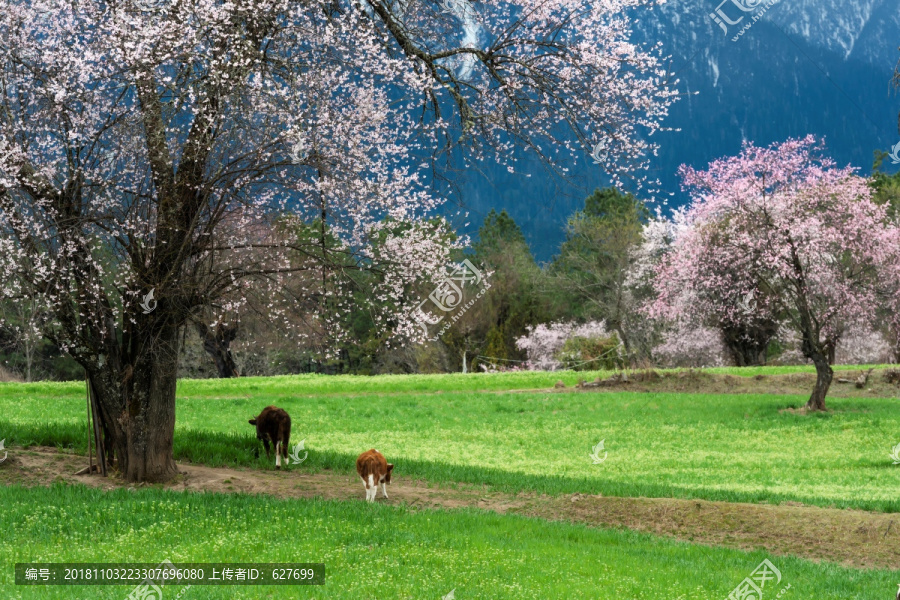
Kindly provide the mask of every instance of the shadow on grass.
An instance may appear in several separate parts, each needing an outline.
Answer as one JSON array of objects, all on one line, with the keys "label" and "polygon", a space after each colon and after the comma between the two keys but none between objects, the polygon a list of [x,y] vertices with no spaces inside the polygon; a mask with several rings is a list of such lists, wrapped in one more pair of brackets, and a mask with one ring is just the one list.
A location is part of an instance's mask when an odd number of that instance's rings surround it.
[{"label": "shadow on grass", "polygon": [[[788,501],[829,508],[848,508],[889,513],[900,513],[900,499],[879,501],[857,499],[836,501],[829,499],[765,492],[739,492],[711,489],[686,489],[679,486],[624,482],[597,478],[562,477],[550,475],[539,476],[490,468],[409,459],[395,460],[395,477],[424,480],[429,483],[483,485],[497,491],[512,493],[522,492],[554,495],[578,493],[622,497],[701,499],[715,501],[777,504]],[[233,434],[177,429],[175,433],[174,454],[176,460],[213,467],[244,467],[262,470],[274,470],[274,454],[267,460],[262,444],[251,434]],[[15,424],[0,420],[0,436],[5,436],[7,447],[47,446],[87,453],[87,427],[83,424],[54,423],[50,424]],[[286,469],[313,472],[328,470],[339,473],[354,473],[357,455],[327,451],[306,451],[306,459],[298,465],[290,465]]]}]

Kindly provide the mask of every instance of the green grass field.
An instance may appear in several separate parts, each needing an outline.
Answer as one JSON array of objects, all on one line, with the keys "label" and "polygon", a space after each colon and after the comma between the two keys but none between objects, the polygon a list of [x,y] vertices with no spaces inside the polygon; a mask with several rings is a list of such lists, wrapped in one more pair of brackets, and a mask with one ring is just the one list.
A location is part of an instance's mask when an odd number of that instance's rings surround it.
[{"label": "green grass field", "polygon": [[[176,493],[156,490],[101,492],[81,487],[0,488],[0,505],[5,509],[0,527],[0,562],[162,562],[325,562],[327,583],[323,587],[207,586],[186,590],[185,599],[276,598],[382,599],[437,600],[454,588],[456,599],[659,599],[701,600],[724,599],[767,555],[706,547],[664,540],[647,535],[470,511],[412,511],[402,508],[356,502],[288,501],[249,496]],[[780,584],[772,587],[772,595],[789,584],[786,598],[828,600],[872,600],[892,593],[897,573],[883,570],[860,571],[785,557],[770,558],[783,575]],[[61,598],[124,599],[133,586],[14,587],[11,567],[0,574],[2,597],[28,599]]]},{"label": "green grass field", "polygon": [[[506,373],[399,377],[283,377],[179,382],[175,458],[209,465],[272,469],[273,461],[255,457],[255,431],[246,421],[270,403],[286,408],[292,416],[292,442],[304,440],[309,459],[290,469],[308,473],[324,468],[350,473],[357,453],[375,445],[396,465],[394,486],[407,479],[484,484],[506,491],[696,498],[751,502],[799,501],[810,504],[900,513],[900,469],[888,455],[900,439],[900,400],[893,398],[830,398],[828,414],[805,416],[783,410],[806,402],[800,395],[539,391],[561,379],[569,385],[604,373]],[[347,501],[287,500],[238,494],[199,494],[152,489],[100,491],[79,486],[0,487],[0,598],[125,598],[133,587],[26,587],[13,585],[13,562],[326,562],[326,587],[193,587],[181,598],[439,599],[455,588],[455,598],[723,599],[766,557],[782,571],[783,580],[767,599],[789,584],[781,599],[871,599],[893,597],[900,573],[886,570],[857,570],[793,558],[689,544],[624,530],[610,530],[472,510],[415,510],[403,505],[363,504],[361,489],[348,486]],[[12,449],[34,444],[86,449],[84,384],[0,384],[0,438]],[[803,368],[766,368],[749,370],[721,369],[731,375],[794,373]],[[605,440],[606,461],[595,465],[588,454],[599,440]]]},{"label": "green grass field", "polygon": [[[424,376],[404,378],[308,377],[182,382],[178,390],[176,458],[215,466],[240,465],[273,468],[271,461],[253,456],[257,443],[247,420],[269,404],[281,406],[292,415],[292,442],[304,441],[310,457],[301,469],[329,468],[350,472],[357,453],[374,446],[397,464],[397,475],[439,482],[485,483],[507,491],[577,492],[624,496],[675,497],[757,502],[799,501],[807,504],[900,512],[900,472],[888,454],[900,440],[900,402],[895,398],[829,398],[830,414],[803,416],[782,411],[805,403],[803,396],[729,394],[585,393],[434,391],[436,384]],[[84,448],[86,444],[83,385],[75,384],[0,385],[0,435],[12,443],[58,444]],[[588,457],[593,446],[604,439],[608,459],[598,466]],[[464,377],[435,376],[449,388],[475,386]],[[560,374],[544,372],[516,382],[546,383]],[[492,376],[475,376],[493,386]]]},{"label": "green grass field", "polygon": [[[582,379],[589,381],[597,377],[608,377],[612,371],[561,371],[555,372],[527,371],[487,373],[416,375],[393,375],[367,376],[347,375],[327,376],[314,374],[267,377],[251,377],[231,379],[180,380],[178,394],[183,397],[226,395],[245,396],[249,395],[282,396],[300,392],[310,395],[421,392],[508,390],[550,388],[559,380],[570,387]],[[13,383],[0,383],[0,398],[21,396],[23,392],[31,396],[41,396],[46,398],[75,399],[84,394],[84,382],[41,382],[29,384]],[[803,372],[816,372],[812,366],[765,366],[761,367],[720,367],[704,369],[704,372],[749,377],[760,375],[780,375]],[[834,365],[834,371],[857,371],[871,367],[888,368],[892,365]],[[675,372],[679,370],[663,370],[659,373]]]}]

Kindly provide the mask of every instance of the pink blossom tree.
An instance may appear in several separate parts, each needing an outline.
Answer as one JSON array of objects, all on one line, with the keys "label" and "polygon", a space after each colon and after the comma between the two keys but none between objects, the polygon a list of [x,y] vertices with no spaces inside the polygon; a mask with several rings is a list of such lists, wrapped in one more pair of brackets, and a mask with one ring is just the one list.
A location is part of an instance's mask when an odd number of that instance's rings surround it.
[{"label": "pink blossom tree", "polygon": [[889,344],[892,354],[891,358],[893,362],[900,363],[900,216],[895,216],[895,238],[890,245],[893,249],[893,257],[886,262],[888,266],[884,271],[881,286],[883,317],[886,322],[887,343]]},{"label": "pink blossom tree", "polygon": [[657,274],[658,298],[652,309],[656,315],[674,319],[687,314],[706,315],[741,326],[776,314],[800,336],[802,353],[815,364],[818,378],[807,406],[810,410],[825,410],[825,398],[834,374],[827,359],[841,332],[850,325],[870,323],[877,308],[878,285],[889,260],[896,229],[889,221],[884,208],[873,202],[869,185],[850,168],[837,168],[833,161],[823,156],[816,140],[811,136],[762,148],[747,143],[739,156],[716,160],[704,172],[682,166],[681,174],[694,199],[687,214],[690,225],[677,240]]},{"label": "pink blossom tree", "polygon": [[[337,269],[360,268],[380,270],[372,307],[392,307],[375,319],[389,334],[419,330],[403,317],[416,302],[407,292],[422,276],[440,271],[448,263],[447,245],[428,219],[440,204],[427,185],[428,166],[437,166],[437,153],[461,140],[473,158],[506,157],[516,145],[534,150],[558,169],[602,140],[609,146],[607,169],[633,163],[652,149],[641,139],[655,130],[677,93],[668,87],[659,57],[628,42],[629,19],[621,15],[643,0],[488,0],[472,10],[445,11],[433,1],[163,0],[0,0],[0,295],[35,297],[47,316],[42,331],[84,366],[96,399],[100,420],[126,481],[166,481],[176,473],[172,450],[180,330],[193,315],[239,312],[251,287],[279,292],[284,274],[303,269],[316,273],[332,310],[346,310],[347,298],[329,284]],[[319,250],[275,236],[273,223],[287,214],[321,226]],[[289,308],[273,299],[271,309],[280,323]],[[555,138],[566,128],[570,142],[561,154]],[[327,327],[340,321],[321,315]],[[298,252],[316,260],[296,261]]]}]

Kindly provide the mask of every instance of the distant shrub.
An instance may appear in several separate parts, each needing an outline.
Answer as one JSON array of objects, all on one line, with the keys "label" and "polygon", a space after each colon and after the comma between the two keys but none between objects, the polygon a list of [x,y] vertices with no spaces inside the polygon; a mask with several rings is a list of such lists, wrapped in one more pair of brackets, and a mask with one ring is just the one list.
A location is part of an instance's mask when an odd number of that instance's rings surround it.
[{"label": "distant shrub", "polygon": [[[528,329],[528,335],[519,338],[516,343],[517,347],[527,353],[528,360],[527,365],[530,370],[556,370],[562,368],[576,368],[587,370],[606,368],[613,368],[621,362],[618,337],[606,330],[605,324],[601,321],[579,325],[564,322],[543,324]],[[595,361],[601,356],[605,361],[608,356],[612,361],[608,367],[601,361]],[[586,361],[593,361],[582,365]]]},{"label": "distant shrub", "polygon": [[599,336],[590,337],[572,336],[567,340],[557,355],[558,360],[563,368],[579,371],[603,369],[612,370],[622,367],[623,363],[621,352],[622,348],[617,335],[613,334],[605,337]]},{"label": "distant shrub", "polygon": [[664,367],[687,367],[696,368],[722,366],[730,365],[728,350],[724,342],[720,331],[709,327],[684,324],[680,324],[665,333],[663,343],[653,348],[653,358],[658,365]]}]

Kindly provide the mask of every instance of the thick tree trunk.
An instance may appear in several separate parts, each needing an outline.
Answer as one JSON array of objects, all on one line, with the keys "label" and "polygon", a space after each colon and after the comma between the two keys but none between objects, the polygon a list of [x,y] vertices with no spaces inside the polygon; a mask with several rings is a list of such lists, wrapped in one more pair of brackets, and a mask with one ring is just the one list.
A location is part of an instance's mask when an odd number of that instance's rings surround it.
[{"label": "thick tree trunk", "polygon": [[816,368],[817,377],[815,386],[812,394],[806,406],[807,409],[813,411],[822,411],[826,410],[825,403],[825,399],[833,378],[833,371],[825,355],[820,353],[814,353],[814,356],[810,357],[813,361]]},{"label": "thick tree trunk", "polygon": [[735,365],[739,367],[754,366],[760,366],[765,365],[766,353],[766,349],[761,349],[751,344],[746,344],[736,343],[732,340],[726,340],[726,343]]},{"label": "thick tree trunk", "polygon": [[100,418],[115,450],[120,474],[128,482],[166,482],[177,474],[173,453],[173,443],[175,419],[175,399],[178,357],[178,328],[166,326],[154,336],[145,336],[135,340],[139,352],[133,365],[119,365],[119,360],[113,360],[98,372],[90,374],[100,409]]},{"label": "thick tree trunk", "polygon": [[760,366],[766,364],[768,344],[777,332],[777,325],[771,322],[748,327],[741,327],[723,324],[720,328],[723,334],[723,339],[731,354],[736,366]]}]

